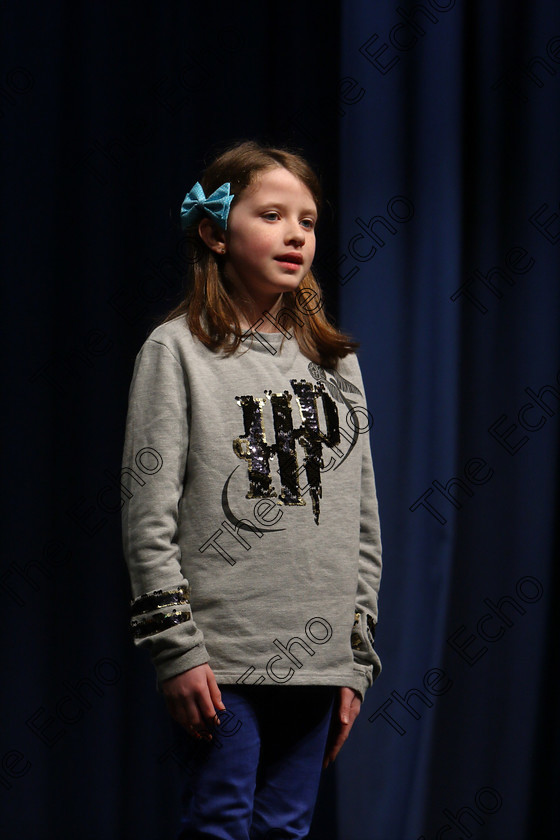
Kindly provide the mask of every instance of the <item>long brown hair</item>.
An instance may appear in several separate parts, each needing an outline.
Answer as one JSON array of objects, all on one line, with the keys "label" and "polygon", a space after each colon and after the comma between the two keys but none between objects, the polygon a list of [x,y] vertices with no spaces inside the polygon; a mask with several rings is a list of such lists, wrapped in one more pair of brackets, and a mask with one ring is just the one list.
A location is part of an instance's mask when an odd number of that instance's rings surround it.
[{"label": "long brown hair", "polygon": [[[212,350],[220,349],[227,355],[234,353],[242,341],[242,333],[237,313],[228,293],[229,286],[223,272],[223,257],[208,248],[199,235],[196,224],[186,230],[191,250],[188,288],[184,300],[166,315],[160,323],[164,323],[184,314],[191,333]],[[206,168],[200,180],[205,195],[209,195],[225,182],[230,182],[230,192],[235,195],[231,208],[246,188],[255,182],[261,172],[274,167],[283,167],[300,180],[311,192],[319,213],[322,201],[321,187],[317,176],[302,156],[285,149],[262,146],[255,141],[242,141],[225,150]],[[335,368],[339,359],[356,349],[360,345],[338,330],[327,320],[322,305],[306,305],[307,301],[321,301],[321,288],[310,269],[296,290],[282,293],[282,318],[289,318],[301,352],[312,361],[325,367]]]}]

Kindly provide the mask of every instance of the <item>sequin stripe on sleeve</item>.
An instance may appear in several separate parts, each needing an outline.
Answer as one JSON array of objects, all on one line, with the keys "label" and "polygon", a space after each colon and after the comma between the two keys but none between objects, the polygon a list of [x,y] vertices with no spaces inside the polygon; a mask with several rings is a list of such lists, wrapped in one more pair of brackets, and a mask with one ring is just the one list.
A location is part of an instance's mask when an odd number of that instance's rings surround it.
[{"label": "sequin stripe on sleeve", "polygon": [[[191,612],[183,608],[190,606],[190,587],[186,584],[167,590],[157,590],[142,595],[131,601],[131,620],[130,625],[134,639],[143,638],[184,622],[189,621],[192,617]],[[180,608],[163,613],[157,611],[174,605]]]},{"label": "sequin stripe on sleeve", "polygon": [[[367,650],[362,634],[362,614],[360,611],[356,611],[351,636],[351,645],[354,650],[365,651]],[[375,637],[376,625],[372,617],[369,613],[366,613],[366,631],[368,640],[372,648],[374,647],[374,641]]]}]

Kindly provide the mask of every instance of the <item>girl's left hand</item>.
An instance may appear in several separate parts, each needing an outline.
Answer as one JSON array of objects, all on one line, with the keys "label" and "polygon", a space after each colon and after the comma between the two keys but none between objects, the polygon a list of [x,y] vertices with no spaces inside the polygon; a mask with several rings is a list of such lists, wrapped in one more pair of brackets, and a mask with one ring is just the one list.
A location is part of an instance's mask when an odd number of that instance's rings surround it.
[{"label": "girl's left hand", "polygon": [[323,769],[327,769],[328,763],[333,762],[348,736],[353,724],[361,709],[361,701],[359,695],[351,687],[338,687],[338,702],[335,700],[323,763]]}]

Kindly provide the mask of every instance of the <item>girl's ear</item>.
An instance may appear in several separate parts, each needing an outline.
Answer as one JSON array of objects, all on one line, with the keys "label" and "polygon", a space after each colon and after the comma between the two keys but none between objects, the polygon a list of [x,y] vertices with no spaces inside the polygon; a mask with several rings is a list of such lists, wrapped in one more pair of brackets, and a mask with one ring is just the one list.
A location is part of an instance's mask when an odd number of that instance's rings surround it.
[{"label": "girl's ear", "polygon": [[198,231],[201,238],[210,249],[219,254],[225,254],[225,232],[218,227],[211,219],[205,217],[199,222]]}]

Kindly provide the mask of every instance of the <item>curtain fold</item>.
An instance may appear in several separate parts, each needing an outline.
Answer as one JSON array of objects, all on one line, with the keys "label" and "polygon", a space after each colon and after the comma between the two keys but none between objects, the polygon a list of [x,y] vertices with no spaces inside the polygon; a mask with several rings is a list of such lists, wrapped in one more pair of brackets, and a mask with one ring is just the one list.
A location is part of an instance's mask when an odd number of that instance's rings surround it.
[{"label": "curtain fold", "polygon": [[[559,67],[556,56],[560,17],[553,3],[487,4],[431,1],[417,4],[355,3],[343,5],[342,71],[365,91],[341,120],[341,149],[339,271],[341,323],[362,341],[361,360],[375,425],[371,434],[380,505],[385,561],[376,644],[384,667],[358,718],[359,744],[340,758],[338,800],[340,837],[373,840],[413,840],[443,836],[523,840],[552,828],[557,807],[552,801],[551,774],[558,776],[558,754],[542,759],[546,737],[542,724],[558,653],[552,646],[557,521],[559,373],[558,198]],[[357,785],[351,769],[368,767]]]}]

